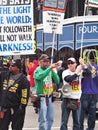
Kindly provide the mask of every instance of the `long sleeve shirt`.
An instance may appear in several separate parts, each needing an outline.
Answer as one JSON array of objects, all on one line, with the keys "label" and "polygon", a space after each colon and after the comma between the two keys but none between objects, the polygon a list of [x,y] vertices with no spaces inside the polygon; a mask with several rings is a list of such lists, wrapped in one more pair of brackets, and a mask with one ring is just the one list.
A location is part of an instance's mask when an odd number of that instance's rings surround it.
[{"label": "long sleeve shirt", "polygon": [[92,73],[92,69],[90,65],[88,65],[88,68],[90,72],[88,76],[85,75],[86,73],[84,69],[83,74],[83,78],[81,82],[81,87],[83,95],[84,94],[98,94],[98,66],[96,64],[92,64],[93,68],[94,66],[95,71],[96,72]]},{"label": "long sleeve shirt", "polygon": [[40,67],[39,67],[35,70],[34,75],[34,77],[36,89],[36,93],[39,94],[44,94],[45,95],[52,94],[54,88],[53,83],[54,83],[58,84],[60,81],[60,79],[57,73],[56,72],[52,72],[51,69],[52,68],[48,68],[44,70]]}]

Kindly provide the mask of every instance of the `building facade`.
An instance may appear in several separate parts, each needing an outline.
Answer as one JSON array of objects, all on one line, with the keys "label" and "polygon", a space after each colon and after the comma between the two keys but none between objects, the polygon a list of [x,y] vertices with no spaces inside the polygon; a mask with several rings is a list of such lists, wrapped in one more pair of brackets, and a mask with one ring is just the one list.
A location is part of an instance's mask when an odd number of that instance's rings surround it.
[{"label": "building facade", "polygon": [[[76,56],[75,57],[77,60],[81,54],[80,54],[82,49],[82,51],[85,49],[98,49],[98,18],[97,20],[98,14],[98,8],[88,7],[85,9],[85,2],[88,2],[84,0],[68,0],[68,1],[64,18],[63,25],[63,34],[58,34],[55,36],[54,53],[54,62],[60,59],[64,61],[66,61],[68,57],[72,56]],[[36,21],[36,44],[37,46],[36,53],[38,56],[39,57],[41,53],[45,53],[51,56],[52,47],[53,39],[53,34],[44,33],[43,30],[43,26],[42,21],[44,20],[40,20],[41,21]],[[41,14],[40,12],[39,17],[42,18],[42,13]],[[84,32],[83,33],[82,28],[84,28]],[[85,10],[85,14],[84,13]],[[36,19],[38,20],[40,19]]]}]

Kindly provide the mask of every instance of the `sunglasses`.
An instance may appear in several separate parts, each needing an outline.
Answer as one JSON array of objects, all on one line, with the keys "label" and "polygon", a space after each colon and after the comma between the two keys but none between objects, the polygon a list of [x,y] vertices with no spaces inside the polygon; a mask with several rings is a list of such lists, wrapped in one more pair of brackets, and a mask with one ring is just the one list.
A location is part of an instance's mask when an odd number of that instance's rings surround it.
[{"label": "sunglasses", "polygon": [[12,67],[17,67],[14,65],[9,65]]},{"label": "sunglasses", "polygon": [[70,65],[68,64],[72,64],[76,63],[71,61],[66,64]]}]

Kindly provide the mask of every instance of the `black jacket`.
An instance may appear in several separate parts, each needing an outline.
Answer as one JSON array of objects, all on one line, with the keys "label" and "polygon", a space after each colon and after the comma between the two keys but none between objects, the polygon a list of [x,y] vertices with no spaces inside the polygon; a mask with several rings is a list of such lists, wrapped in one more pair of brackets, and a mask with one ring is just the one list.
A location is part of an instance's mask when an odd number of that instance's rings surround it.
[{"label": "black jacket", "polygon": [[2,76],[3,81],[2,85],[1,89],[2,88],[1,94],[1,98],[0,105],[4,108],[9,108],[22,105],[24,107],[27,105],[29,97],[29,93],[30,87],[29,81],[28,81],[26,76],[23,74],[22,74],[17,78],[19,79],[14,80],[10,80],[10,74],[8,73],[5,74],[7,75]]}]

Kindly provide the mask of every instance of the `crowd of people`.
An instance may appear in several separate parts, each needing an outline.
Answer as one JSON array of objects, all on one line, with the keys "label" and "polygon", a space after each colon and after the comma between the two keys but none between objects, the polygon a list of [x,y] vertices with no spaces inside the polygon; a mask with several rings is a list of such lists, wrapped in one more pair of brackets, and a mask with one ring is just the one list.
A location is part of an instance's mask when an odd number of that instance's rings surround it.
[{"label": "crowd of people", "polygon": [[73,124],[72,130],[84,130],[84,120],[85,114],[87,111],[88,117],[88,125],[86,130],[94,130],[95,126],[96,116],[96,106],[98,95],[98,67],[96,63],[95,62],[95,58],[93,54],[93,52],[91,52],[89,56],[89,60],[90,62],[89,64],[84,62],[83,58],[80,57],[78,62],[77,60],[73,57],[68,58],[66,64],[65,64],[60,60],[56,63],[50,63],[51,60],[49,56],[45,54],[41,55],[38,60],[33,60],[29,67],[27,72],[27,76],[22,73],[21,70],[21,60],[17,59],[16,60],[12,60],[9,66],[6,71],[1,71],[0,76],[0,126],[0,130],[8,130],[9,128],[10,122],[11,124],[12,130],[22,130],[24,123],[26,107],[29,99],[30,95],[34,94],[38,95],[40,107],[36,108],[36,110],[38,114],[38,124],[39,122],[38,129],[41,130],[51,130],[52,128],[53,123],[54,119],[54,102],[53,93],[54,91],[58,91],[58,89],[60,89],[62,94],[61,113],[61,121],[60,130],[68,130],[68,121],[70,113],[71,112],[72,112]]}]

